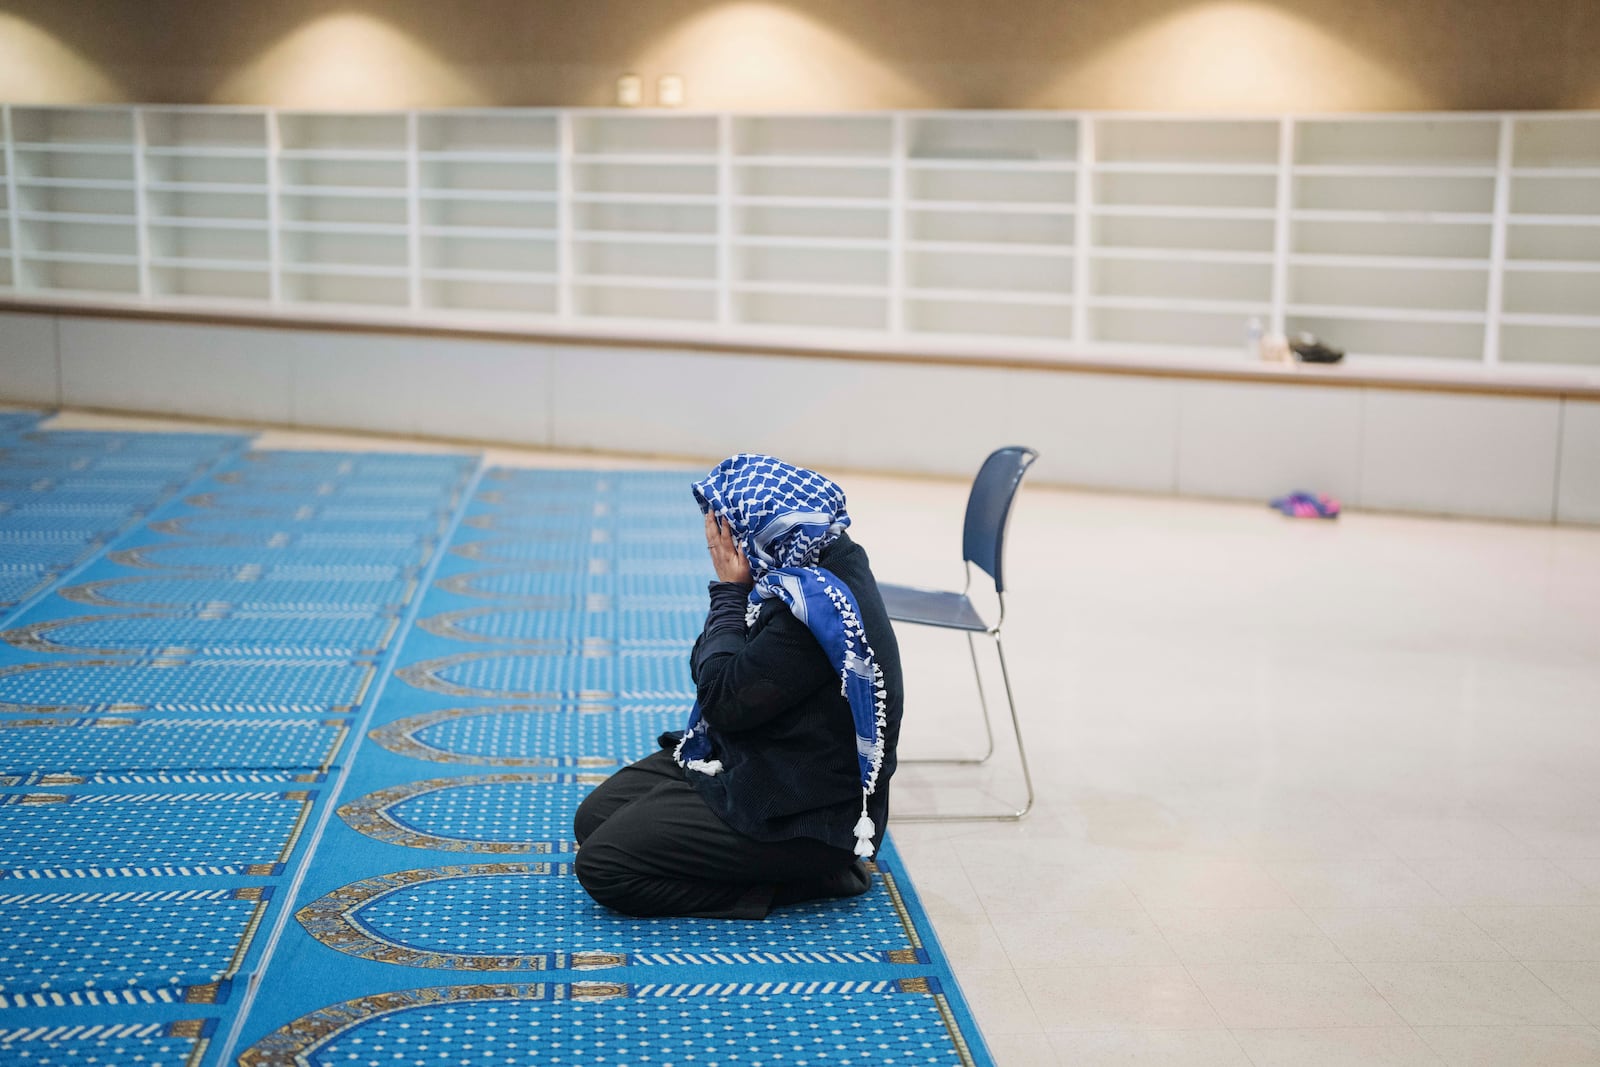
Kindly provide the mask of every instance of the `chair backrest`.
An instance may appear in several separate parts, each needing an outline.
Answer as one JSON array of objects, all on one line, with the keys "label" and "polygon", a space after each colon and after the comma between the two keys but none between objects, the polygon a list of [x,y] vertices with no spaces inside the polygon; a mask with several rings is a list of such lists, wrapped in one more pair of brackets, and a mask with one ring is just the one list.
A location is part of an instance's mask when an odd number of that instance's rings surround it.
[{"label": "chair backrest", "polygon": [[993,579],[997,593],[1004,593],[1003,562],[1006,529],[1017,491],[1028,468],[1038,457],[1037,451],[1023,446],[1007,446],[993,452],[985,460],[974,480],[969,496],[964,524],[963,551],[965,560],[976,565]]}]

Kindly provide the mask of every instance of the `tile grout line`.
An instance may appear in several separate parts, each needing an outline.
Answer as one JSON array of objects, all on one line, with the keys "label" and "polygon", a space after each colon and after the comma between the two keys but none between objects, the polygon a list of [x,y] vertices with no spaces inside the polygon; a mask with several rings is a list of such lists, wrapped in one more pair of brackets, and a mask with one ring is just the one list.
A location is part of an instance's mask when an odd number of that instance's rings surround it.
[{"label": "tile grout line", "polygon": [[[1305,907],[1271,870],[1267,870],[1268,877],[1281,887],[1313,927],[1323,934],[1345,960],[1346,964],[1352,968],[1422,1046],[1443,1063],[1443,1058],[1399,1009],[1377,986],[1371,977],[1362,969],[1360,962],[1350,959],[1349,955],[1316,920]],[[1386,843],[1382,846],[1392,859],[1418,878],[1423,878],[1406,861],[1402,855]],[[1424,882],[1437,893],[1438,889],[1424,878]],[[1363,826],[1370,827],[1370,820],[1361,819]],[[1388,858],[1377,862],[1390,862]]]},{"label": "tile grout line", "polygon": [[[1235,1028],[1227,1024],[1210,996],[1194,976],[1187,961],[1174,949],[1166,932],[1153,914],[1144,898],[1129,885],[1129,891],[1139,905],[1141,912],[1156,930],[1184,973],[1204,1000],[1223,1030],[1228,1036],[1243,1059],[1255,1067],[1260,1067],[1234,1032]],[[1270,872],[1263,872],[1277,884]]]},{"label": "tile grout line", "polygon": [[[1482,927],[1466,913],[1463,905],[1452,903],[1432,880],[1412,866],[1412,863],[1403,856],[1398,856],[1399,863],[1408,871],[1427,885],[1444,900],[1449,910],[1458,915],[1485,936],[1493,944],[1507,952],[1510,960],[1504,961],[1429,961],[1427,962],[1457,965],[1463,965],[1475,963],[1500,963],[1509,962],[1515,964],[1524,973],[1548,991],[1564,1006],[1575,1012],[1581,1017],[1586,1019],[1585,1014],[1530,969],[1525,961],[1518,958],[1512,951],[1490,932]],[[1417,1036],[1429,1050],[1442,1057],[1424,1037],[1419,1032]],[[1548,1025],[1563,1025],[1554,1023],[1517,1023],[1507,1025],[1523,1026]],[[1407,1025],[1416,1033],[1416,1026],[1407,1021]],[[1498,825],[1498,820],[1492,820]],[[1386,1004],[1389,999],[1385,997]],[[1363,977],[1367,977],[1362,971]]]},{"label": "tile grout line", "polygon": [[[1045,1030],[1031,1001],[1028,997],[1015,963],[995,929],[993,921],[994,917],[983,902],[982,896],[962,861],[957,857],[955,868],[961,872],[964,882],[973,893],[984,919],[984,924],[993,936],[1007,962],[1006,969],[1023,993],[1023,1002],[1028,1008],[1028,1012],[1037,1028],[1034,1032],[1045,1036],[1049,1044],[1049,1031]],[[946,963],[959,982],[960,978],[954,961],[946,953]],[[954,834],[937,840],[943,843],[959,840],[966,835]],[[937,930],[937,921],[924,905],[924,911],[928,916],[929,926]],[[982,1032],[982,1021],[975,1010],[971,1013],[975,1023]],[[984,969],[974,967],[973,970]],[[1052,1045],[1052,1057],[1054,1053]]]},{"label": "tile grout line", "polygon": [[221,1066],[231,1062],[272,959],[293,914],[295,904],[340,797],[354,766],[369,725],[411,633],[428,589],[474,498],[487,467],[481,452],[473,473],[461,491],[461,499],[449,524],[439,537],[439,548],[419,578],[414,599],[401,618],[394,645],[386,652],[379,665],[378,677],[363,709],[351,726],[352,742],[338,777],[329,789],[323,811],[305,844],[302,860],[281,900],[280,908],[254,973],[251,977],[215,1063]]},{"label": "tile grout line", "polygon": [[[241,440],[227,448],[200,471],[173,492],[157,501],[150,509],[124,521],[123,525],[109,535],[94,552],[53,579],[48,585],[15,606],[0,618],[0,630],[8,629],[53,594],[106,556],[125,540],[156,521],[176,503],[183,500],[215,473],[234,460],[255,441],[254,435],[243,435]],[[114,433],[131,431],[109,431]]]},{"label": "tile grout line", "polygon": [[[1528,966],[1529,961],[1518,959],[1513,954],[1513,961],[1527,974],[1543,988],[1550,992],[1562,1005],[1571,1011],[1586,1023],[1598,1030],[1600,1026],[1591,1021],[1587,1012],[1558,990],[1553,987]],[[1517,1025],[1541,1025],[1554,1026],[1575,1024],[1546,1023],[1540,1024],[1525,1023]],[[1564,961],[1530,961],[1532,962],[1566,962]],[[1496,945],[1501,944],[1495,939]],[[1472,921],[1468,916],[1468,922]]]}]

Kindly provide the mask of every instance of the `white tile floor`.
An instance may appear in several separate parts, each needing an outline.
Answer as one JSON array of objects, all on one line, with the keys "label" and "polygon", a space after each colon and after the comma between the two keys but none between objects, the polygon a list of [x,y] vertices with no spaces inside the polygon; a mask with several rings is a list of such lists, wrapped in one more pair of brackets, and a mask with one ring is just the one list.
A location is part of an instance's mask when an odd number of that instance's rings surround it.
[{"label": "white tile floor", "polygon": [[[897,825],[895,835],[999,1063],[1026,1065],[1600,1064],[1600,531],[1351,514],[1334,524],[1284,520],[1262,507],[1026,489],[1014,521],[1007,648],[1040,793],[1036,811],[1022,824]],[[862,540],[883,580],[955,586],[964,484],[841,473]],[[959,636],[902,630],[909,694],[903,755],[953,753],[977,744],[968,666]],[[1014,767],[982,772],[908,766],[895,780],[897,812],[1015,796]],[[406,447],[403,441],[270,432],[264,447]],[[639,467],[648,460],[501,451],[494,463]],[[132,423],[68,413],[59,425],[107,427]]]}]

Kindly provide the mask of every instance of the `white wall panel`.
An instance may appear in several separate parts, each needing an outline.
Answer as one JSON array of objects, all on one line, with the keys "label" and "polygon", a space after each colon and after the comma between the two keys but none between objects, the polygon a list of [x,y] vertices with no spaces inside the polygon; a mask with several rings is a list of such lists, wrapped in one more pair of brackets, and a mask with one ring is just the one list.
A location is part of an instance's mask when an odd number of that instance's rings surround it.
[{"label": "white wall panel", "polygon": [[1157,379],[1016,371],[1000,368],[936,368],[909,365],[860,363],[843,365],[825,379],[832,403],[848,411],[845,463],[858,468],[971,477],[989,452],[1000,445],[1021,444],[1036,448],[1041,456],[1031,478],[1050,483],[1163,492],[1174,489],[1176,383]]},{"label": "white wall panel", "polygon": [[294,371],[290,423],[298,426],[405,434],[416,432],[417,415],[411,368],[414,339],[400,336],[331,334],[319,338],[316,345],[295,344],[290,351]]},{"label": "white wall panel", "polygon": [[[1179,383],[1175,380],[1139,377],[1039,374],[1031,422],[1039,426],[1059,453],[1054,457],[1041,454],[1039,475],[1046,481],[1089,487],[1170,494],[1177,486],[1176,452],[1178,423]],[[1048,379],[1058,379],[1053,388],[1044,386]]]},{"label": "white wall panel", "polygon": [[708,459],[743,450],[767,451],[810,465],[970,477],[987,453],[1001,444],[1024,443],[1042,452],[1034,477],[1047,482],[1162,492],[1174,488],[1176,384],[1159,380],[809,359],[775,359],[574,348],[557,350],[553,379],[552,444],[567,447],[666,454]]},{"label": "white wall panel", "polygon": [[67,405],[277,423],[290,422],[291,352],[296,347],[322,347],[328,340],[310,332],[62,317],[59,334],[63,403]]},{"label": "white wall panel", "polygon": [[[1037,482],[1147,492],[1178,492],[1256,500],[1297,487],[1329,491],[1355,505],[1397,510],[1548,521],[1557,515],[1559,400],[1189,381],[1153,377],[881,363],[861,359],[777,357],[409,336],[67,318],[59,323],[63,405],[676,457],[706,463],[743,449],[766,451],[817,467],[969,477],[989,449],[1014,442],[1040,449]],[[1600,403],[1571,402],[1560,447],[1560,520],[1600,522]],[[25,392],[14,399],[52,402],[47,386],[51,316],[0,316],[0,343]]]},{"label": "white wall panel", "polygon": [[1600,402],[1565,401],[1562,417],[1561,455],[1557,507],[1557,521],[1570,522],[1600,523]]},{"label": "white wall panel", "polygon": [[551,391],[551,365],[554,355],[549,348],[535,345],[422,338],[415,347],[416,378],[411,385],[420,401],[417,412],[416,432],[426,435],[454,437],[532,446],[550,446],[550,413],[554,398]]},{"label": "white wall panel", "polygon": [[0,312],[0,401],[54,406],[60,402],[55,330],[55,316]]},{"label": "white wall panel", "polygon": [[1004,444],[1023,444],[1054,452],[1036,440],[1038,432],[1029,419],[1011,408],[1014,398],[1003,375],[972,368],[909,368],[898,364],[843,364],[816,384],[844,417],[843,464],[860,469],[971,477],[991,449]]},{"label": "white wall panel", "polygon": [[1426,394],[1417,392],[1369,390],[1365,400],[1361,500],[1365,507],[1541,521],[1553,520],[1560,407],[1557,402],[1539,399]]},{"label": "white wall panel", "polygon": [[458,438],[528,445],[549,444],[549,350],[533,345],[420,337],[335,334],[319,337],[319,344],[294,346],[293,422],[298,425]]},{"label": "white wall panel", "polygon": [[827,380],[835,363],[808,359],[760,358],[577,346],[553,349],[551,443],[556,447],[677,456],[702,460],[719,459],[739,451],[760,451],[780,455],[797,463],[828,467],[846,460],[844,411]]},{"label": "white wall panel", "polygon": [[1181,385],[1178,460],[1178,491],[1190,495],[1267,499],[1297,489],[1328,493],[1349,504],[1359,504],[1363,392],[1357,389],[1319,388],[1206,381],[1193,381]]}]

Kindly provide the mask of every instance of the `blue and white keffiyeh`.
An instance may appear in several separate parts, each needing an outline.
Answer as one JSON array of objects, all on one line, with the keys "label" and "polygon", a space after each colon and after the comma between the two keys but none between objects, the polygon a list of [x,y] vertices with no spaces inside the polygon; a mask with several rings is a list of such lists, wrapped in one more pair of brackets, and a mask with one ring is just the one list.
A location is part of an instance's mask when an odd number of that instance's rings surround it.
[{"label": "blue and white keffiyeh", "polygon": [[[841,677],[841,692],[847,698],[853,718],[863,797],[861,817],[854,829],[857,856],[872,856],[875,828],[867,812],[867,799],[875,790],[884,755],[887,699],[881,672],[867,638],[853,593],[842,580],[815,564],[822,549],[835,540],[850,523],[842,488],[824,476],[765,455],[741,454],[728,458],[692,488],[701,509],[727,523],[749,562],[755,580],[746,614],[746,626],[753,624],[763,600],[777,598],[811,631]],[[721,761],[711,758],[711,743],[698,701],[674,755],[681,766],[713,776],[722,770]]]}]

